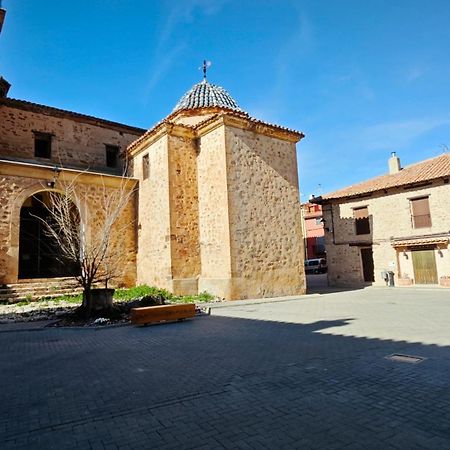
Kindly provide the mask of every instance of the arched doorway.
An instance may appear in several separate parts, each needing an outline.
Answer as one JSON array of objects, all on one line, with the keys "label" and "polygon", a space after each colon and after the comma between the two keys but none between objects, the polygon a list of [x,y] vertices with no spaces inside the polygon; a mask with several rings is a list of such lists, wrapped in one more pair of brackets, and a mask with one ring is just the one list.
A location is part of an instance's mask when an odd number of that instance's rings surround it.
[{"label": "arched doorway", "polygon": [[[22,206],[20,213],[19,252],[19,268],[18,275],[19,279],[64,277],[75,276],[79,270],[77,264],[63,255],[61,248],[57,240],[48,231],[43,220],[50,224],[51,216],[49,211],[53,202],[57,201],[60,195],[54,192],[44,191],[35,194],[26,199]],[[79,223],[79,216],[78,211],[75,205],[71,204],[71,213],[72,217],[75,221],[77,228]]]}]

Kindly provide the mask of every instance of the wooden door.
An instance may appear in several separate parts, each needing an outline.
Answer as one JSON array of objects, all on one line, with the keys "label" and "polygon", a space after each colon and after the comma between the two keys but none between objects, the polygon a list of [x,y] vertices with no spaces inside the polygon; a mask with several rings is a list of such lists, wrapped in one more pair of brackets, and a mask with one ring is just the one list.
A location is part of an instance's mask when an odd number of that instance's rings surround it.
[{"label": "wooden door", "polygon": [[369,248],[361,248],[361,256],[363,272],[364,281],[367,282],[373,282],[374,280],[374,269],[373,252],[371,247]]},{"label": "wooden door", "polygon": [[436,265],[435,256],[434,250],[412,250],[412,256],[414,272],[415,284],[438,284]]}]

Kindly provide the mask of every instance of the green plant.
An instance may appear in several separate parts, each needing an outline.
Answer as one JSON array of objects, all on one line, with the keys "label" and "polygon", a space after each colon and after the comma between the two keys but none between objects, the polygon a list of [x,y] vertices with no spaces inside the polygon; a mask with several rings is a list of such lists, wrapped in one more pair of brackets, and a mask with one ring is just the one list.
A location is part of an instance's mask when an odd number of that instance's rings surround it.
[{"label": "green plant", "polygon": [[81,293],[80,294],[70,295],[64,295],[56,297],[43,297],[39,299],[39,302],[45,302],[52,301],[57,304],[63,302],[71,303],[76,304],[81,304],[82,300],[83,297]]},{"label": "green plant", "polygon": [[174,303],[200,303],[209,302],[213,300],[214,300],[214,296],[205,291],[197,295],[181,296],[173,297],[175,298],[171,301]]},{"label": "green plant", "polygon": [[170,300],[174,297],[171,293],[164,289],[160,289],[152,286],[144,285],[140,285],[135,287],[126,289],[117,289],[114,294],[114,300],[129,301],[142,297],[148,296],[152,296],[162,298],[165,300]]},{"label": "green plant", "polygon": [[13,304],[16,306],[25,306],[29,304],[30,302],[31,301],[23,300],[21,301]]}]

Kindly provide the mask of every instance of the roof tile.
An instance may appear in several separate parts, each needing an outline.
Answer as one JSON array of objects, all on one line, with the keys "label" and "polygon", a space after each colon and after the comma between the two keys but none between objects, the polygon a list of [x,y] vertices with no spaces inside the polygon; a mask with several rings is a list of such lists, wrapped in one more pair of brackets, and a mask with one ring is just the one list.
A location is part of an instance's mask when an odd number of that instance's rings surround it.
[{"label": "roof tile", "polygon": [[450,177],[450,153],[447,152],[439,156],[405,167],[397,173],[380,176],[336,191],[322,196],[322,200],[334,199],[348,197],[375,192],[381,190],[424,182],[443,177]]}]

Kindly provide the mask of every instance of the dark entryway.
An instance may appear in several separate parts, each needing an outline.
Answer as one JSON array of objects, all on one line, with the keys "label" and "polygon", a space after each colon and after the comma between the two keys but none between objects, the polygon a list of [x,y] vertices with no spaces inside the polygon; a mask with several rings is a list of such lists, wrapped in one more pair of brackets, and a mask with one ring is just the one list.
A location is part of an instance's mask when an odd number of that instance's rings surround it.
[{"label": "dark entryway", "polygon": [[364,281],[367,282],[374,282],[374,267],[373,254],[372,247],[367,247],[369,248],[361,248],[361,256],[363,272]]},{"label": "dark entryway", "polygon": [[54,238],[49,235],[46,231],[45,226],[40,219],[48,218],[49,214],[48,210],[46,206],[51,201],[51,197],[48,192],[42,192],[32,196],[27,199],[21,209],[20,218],[19,251],[19,279],[36,278],[45,278],[73,276],[77,274],[77,268],[75,264],[65,258],[62,254],[60,248]]},{"label": "dark entryway", "polygon": [[437,284],[438,280],[436,266],[435,253],[433,249],[423,249],[419,250],[412,250],[412,257],[414,272],[415,284]]}]

